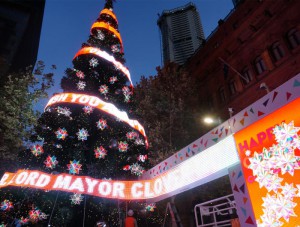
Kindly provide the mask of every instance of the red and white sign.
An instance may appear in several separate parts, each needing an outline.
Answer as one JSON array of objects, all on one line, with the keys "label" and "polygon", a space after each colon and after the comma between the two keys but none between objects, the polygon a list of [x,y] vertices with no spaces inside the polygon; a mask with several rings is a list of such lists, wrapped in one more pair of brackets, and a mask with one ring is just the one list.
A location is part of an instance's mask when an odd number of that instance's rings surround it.
[{"label": "red and white sign", "polygon": [[83,105],[87,105],[105,112],[118,118],[129,125],[133,128],[137,130],[144,136],[145,140],[146,147],[148,148],[148,142],[146,134],[144,129],[142,125],[136,120],[129,119],[129,118],[126,112],[122,111],[120,111],[117,107],[110,103],[108,103],[95,96],[91,96],[83,94],[69,93],[61,93],[53,96],[48,102],[45,108],[54,104],[59,103],[74,103]]},{"label": "red and white sign", "polygon": [[[239,160],[235,146],[233,136],[228,137],[217,144],[200,153],[169,170],[151,179],[132,181],[127,181],[107,180],[95,179],[88,176],[80,176],[65,174],[53,175],[38,171],[32,170],[20,170],[15,173],[5,173],[0,182],[0,188],[10,186],[14,186],[36,188],[46,190],[60,190],[75,193],[88,194],[100,197],[111,198],[115,198],[125,200],[138,200],[145,199],[153,201],[157,201],[182,192],[227,174],[228,167],[236,164]],[[216,157],[220,158],[216,166]]]}]

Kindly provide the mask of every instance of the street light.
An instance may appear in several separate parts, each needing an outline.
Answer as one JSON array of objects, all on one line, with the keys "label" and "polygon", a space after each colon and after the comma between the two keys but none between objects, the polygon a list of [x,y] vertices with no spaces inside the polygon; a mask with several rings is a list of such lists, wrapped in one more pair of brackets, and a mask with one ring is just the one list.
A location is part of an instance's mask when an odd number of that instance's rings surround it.
[{"label": "street light", "polygon": [[203,118],[203,122],[208,125],[212,125],[221,124],[221,119],[219,117],[207,116]]},{"label": "street light", "polygon": [[202,120],[205,122],[203,123],[210,124],[214,123],[214,119],[210,117],[206,117]]}]

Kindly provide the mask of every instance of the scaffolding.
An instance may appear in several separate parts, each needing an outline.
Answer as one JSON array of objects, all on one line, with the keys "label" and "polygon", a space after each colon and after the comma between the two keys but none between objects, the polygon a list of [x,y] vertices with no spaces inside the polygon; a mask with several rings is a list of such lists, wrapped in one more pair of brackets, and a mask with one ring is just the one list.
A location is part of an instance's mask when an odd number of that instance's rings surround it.
[{"label": "scaffolding", "polygon": [[233,194],[232,194],[222,197],[199,204],[197,204],[194,208],[195,219],[196,223],[196,227],[221,227],[232,226],[232,220],[237,219],[236,206]]}]

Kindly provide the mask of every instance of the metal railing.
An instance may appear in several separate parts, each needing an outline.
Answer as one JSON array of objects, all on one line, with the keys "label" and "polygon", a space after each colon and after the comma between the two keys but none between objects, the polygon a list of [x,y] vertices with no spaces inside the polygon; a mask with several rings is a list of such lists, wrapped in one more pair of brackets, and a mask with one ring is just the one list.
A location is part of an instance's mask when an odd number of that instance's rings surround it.
[{"label": "metal railing", "polygon": [[235,203],[233,194],[232,194],[222,197],[199,204],[197,204],[194,208],[196,227],[220,227],[231,226],[231,220],[235,215],[236,217],[236,205]]}]

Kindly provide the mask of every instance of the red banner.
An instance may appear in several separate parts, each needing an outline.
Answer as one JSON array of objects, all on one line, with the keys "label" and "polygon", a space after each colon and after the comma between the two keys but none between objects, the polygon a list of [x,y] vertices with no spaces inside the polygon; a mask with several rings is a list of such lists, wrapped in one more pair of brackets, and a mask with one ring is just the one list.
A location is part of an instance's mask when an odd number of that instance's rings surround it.
[{"label": "red banner", "polygon": [[6,172],[0,181],[0,188],[10,186],[14,186],[34,188],[46,190],[57,190],[75,193],[86,194],[101,197],[126,200],[130,200],[151,199],[165,194],[169,191],[172,191],[173,184],[171,182],[174,178],[173,174],[161,176],[150,180],[130,181],[124,181],[102,180],[96,179],[86,176],[77,176],[66,174],[53,175],[38,171],[30,170],[20,170],[15,173]]}]

